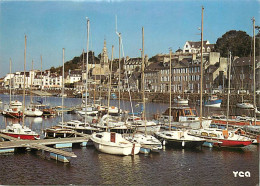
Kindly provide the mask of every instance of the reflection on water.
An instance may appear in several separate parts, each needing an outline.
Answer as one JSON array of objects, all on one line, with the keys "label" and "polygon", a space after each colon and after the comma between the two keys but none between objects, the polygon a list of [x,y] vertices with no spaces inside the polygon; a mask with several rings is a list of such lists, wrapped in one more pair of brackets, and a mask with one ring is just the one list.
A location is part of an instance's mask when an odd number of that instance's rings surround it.
[{"label": "reflection on water", "polygon": [[[147,155],[140,154],[133,156],[118,156],[110,155],[98,152],[94,147],[76,147],[65,149],[65,150],[74,152],[78,158],[72,158],[70,163],[66,164],[52,160],[47,152],[36,151],[6,154],[0,154],[0,163],[1,167],[0,184],[4,184],[47,185],[67,184],[86,185],[114,184],[123,185],[221,185],[256,185],[258,182],[259,168],[259,146],[252,145],[242,149],[208,148],[197,149],[193,150],[185,149],[164,148],[158,153],[154,153]],[[39,133],[45,128],[56,124],[61,121],[61,116],[51,118],[32,118],[26,117],[25,124],[32,127],[32,129]],[[163,112],[168,106],[168,104],[164,104],[148,103],[149,113]],[[248,178],[235,178],[232,171],[250,171],[252,177]],[[65,98],[65,105],[69,106],[79,104],[82,100],[73,98]],[[5,125],[16,121],[0,116],[0,128],[5,128]],[[61,105],[61,98],[50,97],[46,99],[54,105]],[[77,115],[72,115],[64,114],[64,121],[81,118]],[[1,94],[0,98],[7,103],[10,97]],[[225,112],[225,109],[216,109],[216,112]],[[214,113],[213,110],[207,110],[208,114]],[[126,102],[123,102],[124,106],[127,107]],[[17,96],[17,99],[21,97]],[[116,103],[116,100],[112,100]]]}]

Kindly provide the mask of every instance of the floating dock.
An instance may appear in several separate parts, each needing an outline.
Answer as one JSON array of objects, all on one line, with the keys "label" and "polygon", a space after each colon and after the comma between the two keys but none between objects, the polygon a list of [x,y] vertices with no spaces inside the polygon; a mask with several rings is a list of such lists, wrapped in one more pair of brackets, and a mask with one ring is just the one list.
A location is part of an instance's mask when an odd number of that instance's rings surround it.
[{"label": "floating dock", "polygon": [[[8,141],[4,141],[0,142],[0,153],[14,152],[16,148],[25,148],[41,150],[48,152],[50,152],[50,157],[59,161],[65,162],[69,162],[69,159],[77,157],[73,152],[70,152],[58,149],[56,148],[63,148],[72,147],[73,142],[74,143],[78,143],[82,145],[80,146],[85,146],[87,145],[90,138],[90,136],[85,134],[77,133],[78,136],[82,136],[84,137],[63,138],[48,139],[34,140],[23,140],[11,137],[7,135],[1,134],[0,133],[0,138],[4,139],[5,140],[10,140]],[[54,145],[55,148],[49,147],[46,145]]]}]

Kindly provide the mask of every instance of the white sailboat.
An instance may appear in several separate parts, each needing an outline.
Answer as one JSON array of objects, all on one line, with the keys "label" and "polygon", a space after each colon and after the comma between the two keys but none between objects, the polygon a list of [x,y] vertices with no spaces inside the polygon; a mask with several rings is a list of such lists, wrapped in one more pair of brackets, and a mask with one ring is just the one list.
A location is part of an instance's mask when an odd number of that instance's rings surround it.
[{"label": "white sailboat", "polygon": [[[30,105],[25,109],[24,114],[26,116],[35,117],[39,117],[43,115],[43,112],[41,111],[37,108],[35,106],[33,103],[32,98],[32,90],[33,78],[31,77],[30,93]],[[33,71],[33,60],[32,62],[32,73]]]},{"label": "white sailboat", "polygon": [[[99,124],[100,125],[105,126],[106,132],[94,133],[91,135],[91,139],[93,142],[96,149],[101,152],[116,155],[134,155],[139,153],[141,145],[137,143],[133,143],[129,141],[122,137],[122,134],[117,133],[113,132],[107,132],[108,128],[117,127],[126,127],[123,122],[118,121],[118,120],[114,121],[110,121],[112,117],[107,114],[103,116]],[[89,31],[89,19],[87,20],[88,26],[88,32],[87,49],[87,53],[88,51]],[[120,33],[119,35],[119,43],[121,38]],[[120,48],[120,44],[119,44],[119,48]],[[120,104],[119,102],[119,106],[120,108]]]},{"label": "white sailboat", "polygon": [[139,153],[141,145],[137,143],[133,143],[129,141],[122,137],[122,135],[114,132],[103,132],[99,133],[94,133],[91,135],[91,139],[93,142],[96,149],[101,152],[109,154],[118,155],[134,155]]},{"label": "white sailboat", "polygon": [[[65,128],[63,127],[64,121],[64,97],[62,96],[62,108],[61,106],[62,122],[61,120],[62,125],[53,126],[44,130],[44,134],[45,138],[57,138],[62,137],[60,138],[67,137],[74,137],[75,135],[75,131],[69,128]],[[64,94],[64,53],[65,49],[63,47],[63,62],[62,60],[63,65],[62,74],[62,95]]]},{"label": "white sailboat", "polygon": [[12,102],[12,96],[11,98],[12,92],[12,85],[11,81],[12,83],[11,76],[11,66],[12,62],[10,58],[10,71],[9,88],[9,96],[10,102],[9,100],[9,105],[5,105],[2,114],[7,117],[17,118],[21,118],[23,114],[21,110],[22,106],[22,103],[20,101],[14,100]]},{"label": "white sailboat", "polygon": [[157,152],[162,149],[162,145],[160,141],[153,136],[151,134],[160,130],[160,125],[156,124],[155,122],[149,121],[146,120],[145,104],[144,77],[144,28],[142,28],[142,81],[143,87],[142,85],[143,101],[143,107],[142,118],[134,115],[129,117],[128,118],[126,122],[132,127],[134,127],[137,132],[143,132],[141,133],[134,133],[130,135],[126,135],[125,138],[130,141],[139,143],[141,146],[140,152],[143,153],[148,153],[152,151],[156,151]]},{"label": "white sailboat", "polygon": [[[179,129],[175,130],[172,130],[172,126],[171,128],[172,122],[171,123],[172,118],[171,93],[171,83],[172,75],[171,55],[172,51],[170,49],[170,75],[169,73],[170,79],[170,83],[169,81],[170,87],[169,91],[170,95],[170,99],[169,116],[169,130],[157,132],[156,131],[155,135],[158,139],[162,141],[163,145],[171,146],[177,148],[195,148],[201,146],[206,140],[202,138],[189,135],[189,134],[187,131]],[[201,34],[201,52],[203,47],[203,34]],[[203,61],[202,52],[201,55],[201,66],[202,66]],[[203,16],[203,9],[205,8],[202,8],[202,18]],[[202,32],[203,30],[203,23],[202,25]],[[200,120],[202,120],[202,117],[200,117]],[[201,68],[201,72],[202,72],[202,68]],[[202,83],[202,79],[201,77],[201,81]]]},{"label": "white sailboat", "polygon": [[[31,140],[40,139],[40,135],[37,133],[31,130],[29,127],[25,126],[24,122],[24,118],[25,116],[23,114],[22,121],[22,125],[18,123],[16,123],[6,127],[6,129],[4,129],[0,130],[0,133],[13,137],[20,139],[29,140]],[[24,114],[25,107],[24,109],[25,101],[25,82],[26,60],[26,43],[27,39],[25,34],[25,43],[24,60],[24,77],[23,82],[24,80],[23,89],[23,105],[22,110]]]}]

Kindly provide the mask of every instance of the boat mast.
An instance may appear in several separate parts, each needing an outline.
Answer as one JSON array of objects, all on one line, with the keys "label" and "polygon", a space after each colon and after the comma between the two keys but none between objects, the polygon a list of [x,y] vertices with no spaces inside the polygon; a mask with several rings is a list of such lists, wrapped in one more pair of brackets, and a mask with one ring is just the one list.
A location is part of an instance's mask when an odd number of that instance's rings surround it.
[{"label": "boat mast", "polygon": [[227,126],[226,126],[228,130],[228,124],[229,110],[229,106],[230,92],[230,86],[231,78],[230,80],[231,74],[231,52],[229,52],[229,67],[228,82],[228,86],[227,101],[227,113],[226,120]]},{"label": "boat mast", "polygon": [[10,73],[9,86],[10,95],[9,100],[10,98],[10,105],[11,103],[11,80],[12,82],[11,77],[11,66],[12,62],[10,57],[10,64],[9,62],[10,66],[9,64],[10,69]]},{"label": "boat mast", "polygon": [[22,126],[24,129],[24,120],[25,114],[24,116],[25,106],[25,83],[26,75],[25,77],[26,65],[26,46],[27,38],[25,34],[25,43],[24,58],[24,78],[23,93],[23,101],[22,114],[23,112]]},{"label": "boat mast", "polygon": [[[30,93],[30,104],[32,104],[32,87],[33,81],[32,77],[34,76],[31,76],[31,80]],[[33,73],[33,59],[32,61],[32,75]]]},{"label": "boat mast", "polygon": [[42,54],[41,57],[41,98],[42,96],[42,85],[43,87],[42,78]]},{"label": "boat mast", "polygon": [[254,80],[253,84],[254,88],[253,93],[254,91],[254,125],[256,125],[256,113],[257,109],[256,104],[256,75],[255,64],[256,66],[255,61],[255,19],[254,16],[252,20],[253,22],[253,72]]},{"label": "boat mast", "polygon": [[[94,106],[95,104],[96,90],[96,72],[95,74],[95,78],[94,91]],[[96,67],[96,62],[94,58],[94,53],[92,50],[92,57],[93,61],[92,64],[95,64],[95,69]],[[100,104],[101,104],[101,103],[100,102]]]},{"label": "boat mast", "polygon": [[121,71],[120,58],[121,49],[120,51],[121,47],[121,33],[118,33],[117,30],[117,15],[116,18],[116,34],[118,35],[119,41],[119,75],[118,90],[119,98],[118,105],[118,109],[120,113],[120,96],[121,98],[120,88],[121,82],[120,84],[121,78],[121,74],[120,76]]},{"label": "boat mast", "polygon": [[169,107],[169,129],[171,132],[171,119],[172,105],[172,96],[171,87],[172,81],[171,83],[172,73],[172,68],[171,55],[172,51],[170,48],[170,55],[169,53],[170,57],[170,65],[169,69],[170,67],[169,76],[169,90],[170,98],[169,102],[170,100]]},{"label": "boat mast", "polygon": [[109,115],[109,109],[110,103],[111,89],[111,83],[112,69],[113,57],[114,45],[112,45],[112,51],[111,58],[111,62],[110,67],[111,65],[110,69],[111,69],[109,76],[109,91],[108,94],[109,92],[108,97],[108,110],[107,114]]},{"label": "boat mast", "polygon": [[201,22],[201,64],[200,69],[201,73],[200,76],[201,74],[200,81],[200,128],[202,128],[202,101],[203,85],[203,15],[204,7],[202,6]]},{"label": "boat mast", "polygon": [[142,27],[142,54],[141,52],[142,56],[142,95],[143,107],[142,116],[143,120],[145,123],[145,135],[147,135],[146,128],[146,116],[145,109],[146,111],[145,104],[145,82],[144,71],[145,67],[144,62],[144,27]]},{"label": "boat mast", "polygon": [[[82,61],[83,59],[82,64],[82,81],[83,83],[83,78],[84,64],[84,48],[83,50],[83,57]],[[84,91],[82,89],[82,103],[83,101],[84,95],[83,97]]]},{"label": "boat mast", "polygon": [[89,20],[86,16],[87,22],[87,52],[86,67],[86,80],[85,93],[86,91],[85,96],[85,125],[87,122],[86,123],[87,116],[87,93],[88,77],[88,59],[89,55],[88,57],[89,49]]},{"label": "boat mast", "polygon": [[62,49],[63,53],[63,57],[62,64],[63,62],[62,75],[62,129],[63,127],[64,113],[63,108],[64,110],[64,56],[65,48]]}]

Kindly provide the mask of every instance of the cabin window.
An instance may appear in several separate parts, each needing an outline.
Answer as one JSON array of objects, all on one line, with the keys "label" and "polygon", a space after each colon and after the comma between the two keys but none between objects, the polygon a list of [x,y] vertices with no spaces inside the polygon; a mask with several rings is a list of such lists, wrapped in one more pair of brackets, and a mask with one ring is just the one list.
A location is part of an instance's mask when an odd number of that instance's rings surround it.
[{"label": "cabin window", "polygon": [[197,115],[197,111],[196,110],[192,110],[192,114],[195,115]]},{"label": "cabin window", "polygon": [[185,115],[191,115],[191,114],[190,110],[184,110]]},{"label": "cabin window", "polygon": [[209,133],[209,136],[213,137],[217,137],[217,135],[213,133]]},{"label": "cabin window", "polygon": [[165,135],[171,137],[173,135],[169,134],[167,134]]},{"label": "cabin window", "polygon": [[100,138],[104,137],[102,135],[98,134],[97,133],[96,137]]},{"label": "cabin window", "polygon": [[201,136],[208,136],[208,133],[204,132],[201,132]]}]

